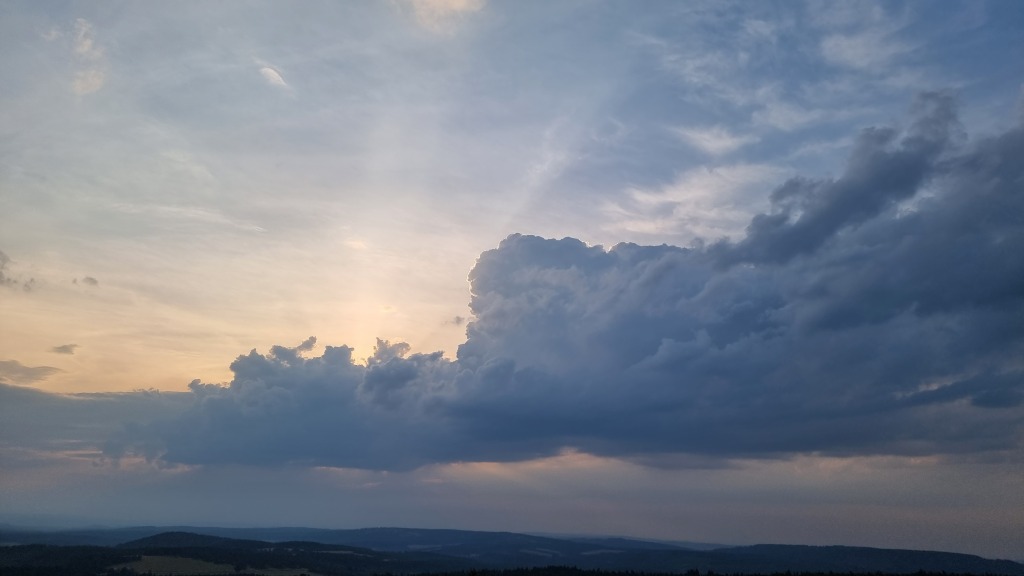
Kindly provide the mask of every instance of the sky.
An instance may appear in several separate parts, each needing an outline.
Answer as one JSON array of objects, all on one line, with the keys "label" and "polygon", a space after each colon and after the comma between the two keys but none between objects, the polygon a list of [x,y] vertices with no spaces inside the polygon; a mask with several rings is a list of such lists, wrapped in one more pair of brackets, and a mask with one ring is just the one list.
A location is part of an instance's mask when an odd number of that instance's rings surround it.
[{"label": "sky", "polygon": [[398,526],[616,535],[724,543],[836,544],[945,550],[1024,560],[1024,2],[694,2],[426,0],[177,3],[12,1],[0,7],[0,522],[30,525]]}]

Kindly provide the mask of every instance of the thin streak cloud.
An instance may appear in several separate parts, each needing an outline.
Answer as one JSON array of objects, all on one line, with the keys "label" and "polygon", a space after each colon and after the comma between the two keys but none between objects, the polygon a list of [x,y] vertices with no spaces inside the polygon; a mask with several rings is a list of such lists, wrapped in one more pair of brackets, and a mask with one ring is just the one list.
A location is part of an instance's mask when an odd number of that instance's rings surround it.
[{"label": "thin streak cloud", "polygon": [[714,127],[702,128],[693,127],[687,128],[675,128],[674,132],[685,142],[691,146],[708,154],[715,156],[728,154],[760,140],[756,135],[735,135],[722,126],[712,126]]},{"label": "thin streak cloud", "polygon": [[286,88],[289,86],[278,71],[271,67],[267,66],[263,66],[259,70],[262,77],[271,85]]},{"label": "thin streak cloud", "polygon": [[433,32],[447,34],[453,32],[461,19],[484,8],[486,0],[401,0],[411,5],[417,23],[424,28]]},{"label": "thin streak cloud", "polygon": [[74,79],[72,83],[72,90],[79,95],[86,95],[99,91],[104,85],[107,78],[104,50],[96,43],[94,26],[86,19],[80,18],[75,21],[74,27],[73,52],[78,68],[74,73]]}]

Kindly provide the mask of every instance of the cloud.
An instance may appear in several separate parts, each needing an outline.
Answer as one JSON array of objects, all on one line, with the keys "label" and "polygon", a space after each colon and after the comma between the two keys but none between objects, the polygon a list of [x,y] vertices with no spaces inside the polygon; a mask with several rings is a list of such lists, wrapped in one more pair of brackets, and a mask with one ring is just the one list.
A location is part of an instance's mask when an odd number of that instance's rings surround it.
[{"label": "cloud", "polygon": [[10,276],[8,270],[8,266],[11,262],[9,256],[0,250],[0,287],[8,287],[13,288],[20,285],[25,292],[30,292],[35,288],[36,284],[35,278],[30,278],[27,280],[19,280]]},{"label": "cloud", "polygon": [[907,129],[885,127],[863,130],[840,178],[821,180],[793,178],[770,192],[771,208],[753,217],[743,239],[690,248],[620,244],[606,249],[575,239],[512,235],[480,256],[470,275],[472,318],[455,359],[413,352],[405,343],[380,341],[366,363],[356,362],[348,346],[326,346],[315,356],[315,340],[239,356],[230,366],[234,377],[224,386],[195,381],[159,422],[126,425],[106,442],[109,457],[135,453],[170,464],[290,465],[405,470],[436,463],[528,460],[575,452],[671,467],[674,462],[720,462],[740,458],[788,458],[798,453],[839,456],[896,455],[1021,459],[1024,425],[1024,249],[1024,199],[1018,191],[1024,176],[1024,126],[973,143],[960,139],[955,106],[947,95],[926,94],[918,101]]},{"label": "cloud", "polygon": [[212,225],[227,227],[249,232],[265,232],[264,228],[251,222],[235,218],[218,210],[195,206],[175,206],[152,204],[117,203],[110,207],[113,209],[128,214],[142,214],[152,217],[154,225],[170,228],[191,227],[202,227]]},{"label": "cloud", "polygon": [[98,60],[103,57],[104,51],[96,45],[95,40],[94,28],[91,23],[84,19],[80,18],[75,21],[74,30],[74,38],[73,51],[75,55],[83,60]]},{"label": "cloud", "polygon": [[54,41],[62,37],[63,35],[62,31],[58,27],[54,27],[46,31],[39,34],[40,38],[48,42]]},{"label": "cloud", "polygon": [[843,175],[835,180],[790,179],[771,193],[774,211],[755,216],[748,227],[746,238],[736,245],[718,245],[720,256],[726,261],[784,261],[800,254],[812,252],[840,230],[869,220],[896,203],[913,197],[933,172],[941,166],[936,162],[960,130],[951,96],[937,93],[921,95],[915,105],[916,119],[902,136],[893,128],[867,129],[860,134]]},{"label": "cloud", "polygon": [[889,38],[887,34],[877,30],[871,30],[855,34],[834,34],[826,36],[821,42],[821,50],[823,58],[831,64],[862,70],[877,71],[886,67],[898,56],[910,50],[910,48]]},{"label": "cloud", "polygon": [[806,4],[809,20],[816,27],[826,29],[847,28],[860,26],[873,25],[885,20],[888,16],[882,5],[877,2],[871,0],[852,3],[837,4],[821,0],[813,0]]},{"label": "cloud", "polygon": [[80,346],[76,344],[66,344],[51,348],[51,352],[61,354],[65,354],[72,355],[76,352],[74,351]]},{"label": "cloud", "polygon": [[0,384],[28,384],[42,380],[53,374],[61,371],[57,368],[46,366],[40,366],[32,367],[23,365],[17,361],[13,360],[0,360]]},{"label": "cloud", "polygon": [[827,113],[820,109],[809,109],[799,105],[771,98],[752,114],[752,119],[754,123],[786,131],[793,131],[813,125],[823,119],[827,115],[834,117],[834,112]]},{"label": "cloud", "polygon": [[673,131],[689,145],[710,155],[717,156],[731,153],[749,144],[757,142],[759,138],[753,135],[734,135],[727,129],[721,126],[715,126],[707,128],[677,128]]},{"label": "cloud", "polygon": [[80,18],[75,21],[72,48],[72,52],[78,68],[75,73],[71,88],[76,94],[85,95],[98,91],[104,86],[106,79],[104,50],[96,43],[94,27],[89,21]]},{"label": "cloud", "polygon": [[745,106],[758,101],[758,83],[749,81],[744,59],[736,54],[734,47],[717,46],[704,43],[705,38],[695,35],[696,45],[679,45],[666,39],[640,34],[633,38],[637,45],[651,52],[661,67],[682,83],[687,98],[698,103],[716,102],[730,104],[734,106]]},{"label": "cloud", "polygon": [[0,251],[0,286],[11,286],[17,283],[16,281],[5,274],[5,270],[11,259],[2,251]]},{"label": "cloud", "polygon": [[608,206],[606,210],[616,222],[612,225],[619,231],[657,235],[673,234],[686,241],[691,241],[696,238],[711,239],[740,236],[750,217],[760,208],[763,183],[780,180],[785,173],[779,168],[771,165],[738,163],[713,166],[703,166],[682,172],[670,185],[655,190],[633,189],[626,198]]},{"label": "cloud", "polygon": [[94,69],[76,71],[72,86],[74,93],[81,95],[89,94],[97,91],[104,85],[106,78],[104,71]]},{"label": "cloud", "polygon": [[155,422],[179,416],[191,400],[188,393],[163,393],[151,391],[118,393],[55,394],[21,386],[13,386],[0,381],[0,414],[4,432],[0,437],[0,448],[10,448],[45,451],[83,450],[100,459],[103,449],[110,453],[118,453],[121,449],[116,440],[141,422]]},{"label": "cloud", "polygon": [[266,356],[253,351],[238,358],[230,365],[235,377],[227,387],[192,381],[192,404],[175,419],[164,424],[133,427],[107,445],[109,454],[115,457],[129,450],[174,463],[207,464],[229,463],[274,465],[285,462],[371,469],[410,469],[442,459],[454,437],[445,437],[443,419],[427,419],[430,402],[424,400],[441,393],[441,386],[453,379],[452,363],[435,354],[408,354],[408,345],[381,341],[365,365],[353,362],[352,348],[327,346],[319,357],[303,357],[315,341],[311,339],[296,347],[274,346]]},{"label": "cloud", "polygon": [[269,84],[287,89],[288,85],[278,71],[269,66],[264,66],[259,69],[261,75]]},{"label": "cloud", "polygon": [[448,33],[452,32],[459,19],[469,14],[480,11],[484,6],[484,0],[407,0],[412,7],[417,23],[421,26],[433,32],[442,33]]}]

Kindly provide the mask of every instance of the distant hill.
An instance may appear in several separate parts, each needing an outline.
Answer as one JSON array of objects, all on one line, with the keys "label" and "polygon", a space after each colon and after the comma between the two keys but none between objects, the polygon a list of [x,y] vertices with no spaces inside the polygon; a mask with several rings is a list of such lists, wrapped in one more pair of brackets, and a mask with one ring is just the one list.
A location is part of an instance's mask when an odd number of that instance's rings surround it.
[{"label": "distant hill", "polygon": [[[178,528],[164,533],[153,527],[59,532],[0,532],[0,543],[87,544],[106,542],[105,547],[75,547],[76,554],[92,558],[90,567],[105,558],[129,554],[183,557],[240,567],[257,566],[315,572],[319,574],[407,574],[469,570],[494,570],[562,566],[614,572],[683,573],[694,571],[730,574],[811,573],[911,574],[916,572],[1024,576],[1024,564],[955,553],[835,546],[763,545],[694,550],[671,544],[621,538],[559,538],[504,532],[386,528],[335,530],[296,528],[244,529],[226,528]],[[37,563],[71,553],[72,547],[0,547],[0,571],[6,575],[19,557]]]},{"label": "distant hill", "polygon": [[312,542],[269,542],[234,539],[177,531],[148,536],[113,547],[87,546],[59,546],[32,544],[0,547],[0,573],[4,576],[106,576],[136,572],[157,575],[199,576],[217,574],[271,576],[300,576],[304,574],[326,576],[371,576],[380,574],[409,575],[436,572],[465,572],[480,566],[458,558],[419,552],[387,552]]},{"label": "distant hill", "polygon": [[[627,550],[631,549],[638,550],[676,550],[680,549],[693,550],[710,550],[728,547],[720,544],[698,543],[694,542],[649,540],[623,537],[577,537],[562,537],[564,539],[596,546],[603,546]],[[556,534],[547,537],[560,538]]]},{"label": "distant hill", "polygon": [[1006,560],[992,560],[973,555],[943,552],[839,546],[760,545],[724,549],[716,551],[734,557],[746,557],[764,564],[772,563],[791,571],[912,573],[919,571],[970,574],[1024,574],[1024,565]]},{"label": "distant hill", "polygon": [[268,543],[263,541],[228,538],[180,531],[170,531],[129,541],[118,545],[117,548],[129,549],[176,548],[221,548],[251,550],[256,550],[267,547]]},{"label": "distant hill", "polygon": [[171,530],[192,531],[187,527],[162,527],[144,526],[121,528],[103,528],[60,530],[51,530],[24,528],[9,526],[0,527],[0,544],[4,545],[21,544],[41,544],[61,546],[114,546],[128,541],[150,536]]}]

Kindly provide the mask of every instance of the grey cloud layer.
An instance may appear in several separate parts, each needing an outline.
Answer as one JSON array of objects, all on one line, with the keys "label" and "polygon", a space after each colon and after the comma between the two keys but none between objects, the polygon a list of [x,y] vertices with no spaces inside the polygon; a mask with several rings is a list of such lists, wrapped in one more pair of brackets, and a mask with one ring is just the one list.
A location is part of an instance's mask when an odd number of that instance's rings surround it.
[{"label": "grey cloud layer", "polygon": [[473,320],[454,361],[435,354],[411,354],[408,345],[380,342],[367,364],[355,363],[350,347],[327,347],[314,357],[315,340],[238,357],[229,387],[192,382],[191,403],[172,419],[127,429],[106,447],[111,456],[135,451],[173,463],[305,464],[378,469],[407,469],[431,463],[469,460],[512,461],[548,455],[567,449],[657,463],[660,455],[690,454],[721,458],[815,452],[833,454],[947,454],[988,452],[1019,457],[1024,431],[1024,198],[1024,130],[1019,126],[969,145],[961,138],[952,101],[941,95],[926,95],[906,131],[885,128],[863,131],[843,174],[834,180],[793,179],[772,192],[773,211],[754,217],[743,241],[691,248],[621,244],[607,250],[575,240],[514,235],[481,256],[471,274]]},{"label": "grey cloud layer", "polygon": [[111,439],[124,435],[125,431],[139,428],[137,422],[157,422],[162,419],[178,417],[193,401],[187,393],[163,393],[151,391],[128,393],[89,393],[68,395],[50,394],[27,387],[11,385],[0,381],[0,453],[6,450],[24,450],[45,452],[75,450],[93,451],[96,455],[101,448],[110,453],[120,453],[126,447]]}]

